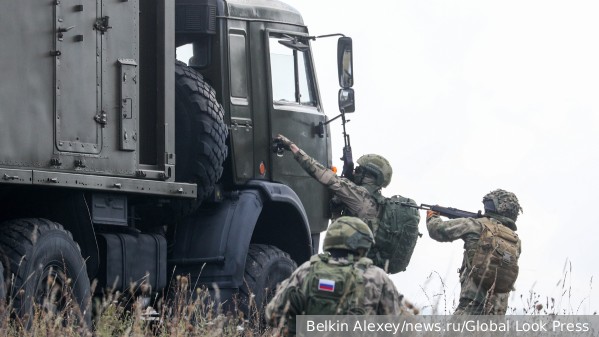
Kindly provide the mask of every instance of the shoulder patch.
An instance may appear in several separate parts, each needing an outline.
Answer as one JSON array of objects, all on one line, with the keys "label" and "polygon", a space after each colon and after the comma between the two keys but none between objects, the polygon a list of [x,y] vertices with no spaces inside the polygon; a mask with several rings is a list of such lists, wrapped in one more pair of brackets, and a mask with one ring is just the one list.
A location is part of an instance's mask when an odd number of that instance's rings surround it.
[{"label": "shoulder patch", "polygon": [[333,280],[323,279],[319,279],[318,288],[320,291],[334,292],[335,288],[335,281]]}]

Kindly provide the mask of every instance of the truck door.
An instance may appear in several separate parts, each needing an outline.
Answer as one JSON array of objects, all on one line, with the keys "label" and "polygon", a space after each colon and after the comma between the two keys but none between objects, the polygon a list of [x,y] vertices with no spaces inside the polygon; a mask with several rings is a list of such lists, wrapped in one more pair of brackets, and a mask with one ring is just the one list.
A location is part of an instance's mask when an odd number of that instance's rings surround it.
[{"label": "truck door", "polygon": [[112,153],[116,150],[124,152],[115,157],[113,168],[123,172],[132,170],[133,152],[137,150],[138,90],[138,23],[139,9],[137,0],[122,2],[99,0],[91,3],[78,0],[62,0],[56,2],[55,11],[56,38],[54,51],[56,71],[55,83],[56,97],[56,143],[59,151],[79,153],[98,154],[104,149],[104,142],[110,145],[106,149]]},{"label": "truck door", "polygon": [[56,145],[59,151],[82,153],[99,153],[102,147],[102,118],[99,99],[99,91],[101,87],[100,78],[101,71],[99,59],[101,52],[101,46],[99,39],[100,32],[94,29],[93,24],[97,18],[97,8],[95,2],[82,4],[82,0],[63,0],[55,2],[54,21],[56,30],[54,48],[50,53],[55,57],[55,99]]},{"label": "truck door", "polygon": [[[325,166],[330,166],[330,155],[328,149],[328,135],[324,132],[319,132],[318,124],[325,121],[325,116],[321,108],[317,85],[310,51],[307,44],[307,40],[300,41],[296,48],[291,48],[280,43],[283,41],[293,41],[293,34],[271,31],[266,30],[266,40],[267,46],[264,50],[268,50],[267,81],[270,85],[270,89],[268,105],[271,131],[273,137],[279,134],[283,134],[292,140],[308,154]],[[310,222],[310,226],[313,233],[326,229],[329,215],[328,206],[329,194],[327,189],[308,175],[298,164],[289,153],[281,158],[271,151],[272,174],[273,180],[282,182],[290,186],[299,196],[306,210]]]},{"label": "truck door", "polygon": [[249,82],[248,72],[250,68],[248,65],[249,60],[247,49],[248,41],[247,22],[239,20],[229,20],[229,32],[228,36],[229,48],[229,75],[230,91],[229,110],[231,117],[231,125],[230,132],[231,146],[234,158],[236,177],[239,180],[246,180],[255,176],[254,154],[253,149],[254,143],[254,117],[252,113],[250,96],[252,92]]}]

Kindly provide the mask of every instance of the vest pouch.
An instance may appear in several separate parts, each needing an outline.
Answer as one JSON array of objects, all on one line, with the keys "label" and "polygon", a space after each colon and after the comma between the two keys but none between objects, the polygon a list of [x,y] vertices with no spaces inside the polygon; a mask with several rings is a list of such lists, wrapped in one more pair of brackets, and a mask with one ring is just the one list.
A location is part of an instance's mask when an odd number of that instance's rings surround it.
[{"label": "vest pouch", "polygon": [[483,225],[483,229],[479,242],[472,259],[472,268],[471,275],[474,282],[485,289],[489,289],[493,288],[495,293],[506,293],[511,291],[519,273],[518,260],[520,253],[520,241],[516,233],[507,227],[500,224],[496,224],[485,218],[479,219]]},{"label": "vest pouch", "polygon": [[303,291],[306,298],[306,302],[305,313],[311,315],[343,315],[355,311],[351,308],[359,307],[360,296],[363,296],[363,284],[358,278],[356,269],[352,264],[344,265],[332,264],[322,261],[317,261],[312,264],[304,282]]}]

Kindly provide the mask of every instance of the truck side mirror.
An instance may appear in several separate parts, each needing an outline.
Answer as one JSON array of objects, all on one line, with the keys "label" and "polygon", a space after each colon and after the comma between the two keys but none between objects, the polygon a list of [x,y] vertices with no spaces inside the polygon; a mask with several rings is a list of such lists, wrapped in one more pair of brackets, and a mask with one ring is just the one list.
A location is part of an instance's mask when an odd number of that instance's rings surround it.
[{"label": "truck side mirror", "polygon": [[350,88],[345,88],[347,89],[340,89],[338,95],[338,102],[340,111],[346,113],[350,113],[355,111],[355,105],[354,90]]},{"label": "truck side mirror", "polygon": [[342,88],[347,89],[353,87],[353,63],[352,40],[350,37],[342,37],[338,39],[337,57],[338,63],[338,68],[339,84]]}]

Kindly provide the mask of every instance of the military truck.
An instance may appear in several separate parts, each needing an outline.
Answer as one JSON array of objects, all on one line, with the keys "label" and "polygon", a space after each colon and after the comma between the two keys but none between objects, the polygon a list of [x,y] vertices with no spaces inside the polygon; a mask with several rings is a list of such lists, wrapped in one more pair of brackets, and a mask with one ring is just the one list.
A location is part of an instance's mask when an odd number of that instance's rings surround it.
[{"label": "military truck", "polygon": [[[98,280],[95,292],[145,286],[155,293],[164,293],[176,275],[190,275],[192,284],[217,287],[222,300],[239,293],[243,299],[253,292],[259,306],[276,285],[317,250],[319,234],[326,229],[329,215],[327,190],[304,173],[291,156],[279,156],[273,149],[273,137],[280,133],[289,136],[322,163],[332,166],[329,121],[322,108],[311,50],[311,37],[298,10],[276,0],[22,0],[0,2],[0,84],[0,266],[3,270],[0,291],[20,314],[29,312],[33,303],[39,303],[54,289],[68,290],[85,309],[91,297],[90,280]],[[351,52],[351,38],[339,38],[340,104],[349,112],[353,102]]]}]

